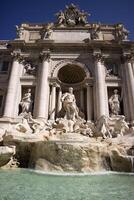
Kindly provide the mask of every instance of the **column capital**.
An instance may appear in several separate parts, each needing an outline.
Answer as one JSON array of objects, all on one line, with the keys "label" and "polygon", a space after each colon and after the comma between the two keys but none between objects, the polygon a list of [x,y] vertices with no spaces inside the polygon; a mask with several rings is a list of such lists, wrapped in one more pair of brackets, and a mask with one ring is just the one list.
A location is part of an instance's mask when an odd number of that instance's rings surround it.
[{"label": "column capital", "polygon": [[90,87],[92,85],[90,83],[86,82],[85,84],[86,88]]},{"label": "column capital", "polygon": [[12,58],[20,63],[21,63],[25,60],[24,59],[23,55],[22,55],[20,50],[15,50],[12,52],[11,53]]},{"label": "column capital", "polygon": [[94,52],[93,54],[93,58],[95,62],[102,62],[103,64],[104,60],[104,57],[101,52]]},{"label": "column capital", "polygon": [[134,54],[133,54],[130,52],[124,52],[121,58],[121,59],[123,63],[130,62],[134,60]]},{"label": "column capital", "polygon": [[56,82],[52,82],[49,84],[53,87],[59,87],[59,86]]},{"label": "column capital", "polygon": [[40,58],[42,61],[45,60],[49,62],[50,60],[50,50],[49,49],[47,50],[43,50],[40,54]]}]

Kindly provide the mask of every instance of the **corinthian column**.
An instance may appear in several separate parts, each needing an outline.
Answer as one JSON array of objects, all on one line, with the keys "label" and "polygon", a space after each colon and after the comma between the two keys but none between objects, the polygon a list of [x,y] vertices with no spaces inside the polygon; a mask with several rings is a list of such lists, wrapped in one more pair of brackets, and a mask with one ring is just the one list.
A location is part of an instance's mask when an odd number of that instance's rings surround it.
[{"label": "corinthian column", "polygon": [[123,93],[125,99],[125,95],[126,96],[128,104],[127,106],[129,110],[129,119],[130,121],[134,121],[134,110],[133,112],[134,108],[134,78],[133,69],[132,62],[132,58],[131,54],[127,54],[125,55],[124,53],[124,68],[125,82],[124,80],[125,87],[124,87],[125,89]]},{"label": "corinthian column", "polygon": [[57,112],[59,112],[62,108],[62,101],[61,103],[62,91],[60,87],[59,88],[58,95],[58,99]]},{"label": "corinthian column", "polygon": [[57,84],[55,83],[53,83],[52,86],[51,101],[51,108],[50,115],[50,119],[53,120],[55,119],[55,115],[56,105],[56,88]]},{"label": "corinthian column", "polygon": [[95,106],[94,106],[96,109],[96,117],[97,119],[101,117],[103,115],[107,115],[107,110],[106,112],[107,104],[106,106],[107,101],[106,97],[106,93],[105,76],[105,69],[103,64],[102,55],[99,53],[94,53],[95,67],[95,100],[96,98]]},{"label": "corinthian column", "polygon": [[19,64],[20,61],[21,63],[22,58],[18,52],[16,51],[14,51],[11,55],[13,56],[13,60],[11,69],[9,81],[7,91],[5,103],[4,112],[3,117],[15,117],[17,116],[16,109],[17,111],[16,106],[18,106],[17,103],[19,82],[20,81],[20,77],[22,70],[22,65]]},{"label": "corinthian column", "polygon": [[86,84],[87,90],[87,120],[91,121],[93,118],[93,107],[92,96],[91,87],[88,83]]},{"label": "corinthian column", "polygon": [[42,61],[42,63],[40,67],[38,77],[38,81],[36,91],[35,109],[35,111],[34,113],[37,118],[44,118],[46,121],[48,118],[48,114],[49,98],[49,84],[48,80],[49,72],[49,68],[50,52],[48,51],[42,51],[41,55]]}]

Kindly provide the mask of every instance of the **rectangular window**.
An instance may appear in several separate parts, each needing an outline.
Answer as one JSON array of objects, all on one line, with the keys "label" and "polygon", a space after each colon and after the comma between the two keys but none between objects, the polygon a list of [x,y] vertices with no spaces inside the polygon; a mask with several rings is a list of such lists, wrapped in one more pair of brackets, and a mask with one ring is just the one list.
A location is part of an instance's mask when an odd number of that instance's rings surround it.
[{"label": "rectangular window", "polygon": [[0,109],[2,107],[3,95],[0,95]]},{"label": "rectangular window", "polygon": [[2,61],[4,62],[0,62],[0,72],[7,72],[8,71],[9,61]]}]

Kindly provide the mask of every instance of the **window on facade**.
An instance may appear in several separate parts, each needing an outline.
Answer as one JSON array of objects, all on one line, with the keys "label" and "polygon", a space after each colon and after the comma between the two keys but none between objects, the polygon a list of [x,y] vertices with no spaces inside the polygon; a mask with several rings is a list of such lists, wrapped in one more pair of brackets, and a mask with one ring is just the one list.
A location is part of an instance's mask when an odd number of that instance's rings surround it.
[{"label": "window on facade", "polygon": [[113,75],[118,76],[118,63],[115,61],[111,60],[107,60],[105,61],[105,65],[108,71],[109,69],[111,71],[110,74]]},{"label": "window on facade", "polygon": [[0,109],[2,107],[3,95],[0,95]]},{"label": "window on facade", "polygon": [[8,71],[9,61],[2,61],[4,62],[0,62],[0,72],[7,72]]}]

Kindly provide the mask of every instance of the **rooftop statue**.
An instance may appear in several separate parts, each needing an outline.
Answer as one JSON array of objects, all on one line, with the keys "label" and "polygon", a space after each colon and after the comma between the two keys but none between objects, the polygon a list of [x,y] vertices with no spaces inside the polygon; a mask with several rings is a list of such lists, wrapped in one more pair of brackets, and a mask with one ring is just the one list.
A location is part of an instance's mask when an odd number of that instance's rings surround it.
[{"label": "rooftop statue", "polygon": [[56,12],[57,20],[57,25],[58,25],[62,26],[60,25],[67,26],[65,25],[71,26],[80,25],[84,25],[88,24],[87,18],[88,14],[90,17],[90,13],[89,15],[88,13],[83,11],[84,10],[80,11],[79,9],[76,5],[72,4],[70,6],[66,6],[66,9],[63,11],[60,10],[57,14]]},{"label": "rooftop statue", "polygon": [[40,35],[41,33],[41,38],[44,39],[51,39],[51,38],[53,31],[53,23],[49,23],[41,30]]},{"label": "rooftop statue", "polygon": [[128,38],[129,31],[126,29],[122,23],[118,23],[120,24],[116,24],[115,27],[115,36],[118,41],[125,40],[129,39]]}]

